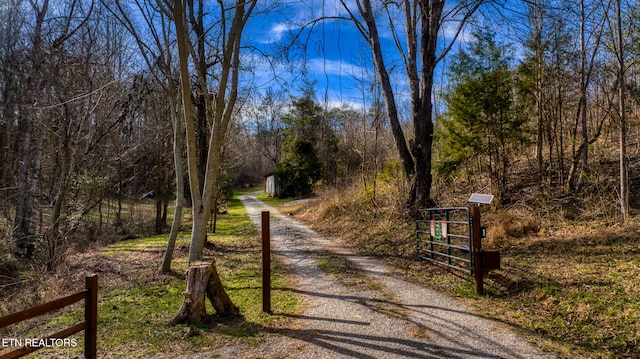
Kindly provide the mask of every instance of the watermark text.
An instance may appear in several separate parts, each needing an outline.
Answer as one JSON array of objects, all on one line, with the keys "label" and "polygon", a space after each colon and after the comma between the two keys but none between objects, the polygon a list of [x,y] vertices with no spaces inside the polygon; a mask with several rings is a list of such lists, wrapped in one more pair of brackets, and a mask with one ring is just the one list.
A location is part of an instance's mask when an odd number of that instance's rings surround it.
[{"label": "watermark text", "polygon": [[78,344],[78,340],[74,338],[0,338],[0,348],[18,348],[22,347],[41,348],[64,347],[76,347]]}]

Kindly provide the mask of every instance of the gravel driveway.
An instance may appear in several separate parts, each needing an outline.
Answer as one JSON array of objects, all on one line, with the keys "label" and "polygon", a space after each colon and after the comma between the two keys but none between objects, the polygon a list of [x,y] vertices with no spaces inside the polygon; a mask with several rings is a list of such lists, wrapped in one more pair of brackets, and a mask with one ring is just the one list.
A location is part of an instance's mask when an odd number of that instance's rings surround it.
[{"label": "gravel driveway", "polygon": [[[267,210],[271,212],[271,236],[273,253],[281,258],[294,273],[296,290],[304,302],[306,310],[294,323],[291,328],[270,336],[257,347],[252,349],[233,347],[220,349],[216,354],[222,357],[287,358],[554,358],[551,354],[544,353],[494,320],[482,318],[471,309],[451,298],[396,277],[379,261],[349,253],[299,222],[279,212],[251,195],[240,196],[255,227],[260,228],[260,212]],[[347,260],[359,269],[357,276],[369,286],[351,285],[335,276],[324,273],[318,266],[318,258],[326,258],[328,252],[332,257]]]}]

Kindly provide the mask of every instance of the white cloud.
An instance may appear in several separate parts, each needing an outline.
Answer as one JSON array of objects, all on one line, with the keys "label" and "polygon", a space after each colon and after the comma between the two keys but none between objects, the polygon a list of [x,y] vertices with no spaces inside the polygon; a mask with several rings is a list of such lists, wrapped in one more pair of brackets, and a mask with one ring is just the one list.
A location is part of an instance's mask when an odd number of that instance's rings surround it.
[{"label": "white cloud", "polygon": [[[460,21],[454,20],[450,20],[443,23],[441,29],[441,35],[444,40],[448,42],[452,41],[456,35],[456,33],[461,25]],[[470,31],[468,31],[467,26],[462,25],[464,26],[458,35],[457,41],[464,43],[467,43],[473,40],[473,37]]]},{"label": "white cloud", "polygon": [[307,67],[311,73],[316,75],[320,74],[346,76],[360,78],[371,72],[371,70],[361,66],[344,62],[340,60],[332,60],[319,58],[315,58],[307,61]]},{"label": "white cloud", "polygon": [[279,42],[286,34],[295,29],[300,27],[292,25],[291,23],[280,22],[278,23],[274,23],[266,34],[266,35],[260,42],[263,44],[270,44]]},{"label": "white cloud", "polygon": [[[340,2],[336,0],[333,2],[329,1],[315,2],[292,2],[285,6],[289,6],[289,11],[282,13],[281,21],[272,23],[269,29],[266,33],[264,37],[260,42],[264,44],[269,44],[278,42],[289,32],[299,30],[303,27],[308,25],[314,20],[323,16],[328,18],[335,17],[347,17],[348,15]],[[331,22],[335,20],[326,20],[326,22]],[[353,2],[353,0],[348,0],[347,3]]]}]

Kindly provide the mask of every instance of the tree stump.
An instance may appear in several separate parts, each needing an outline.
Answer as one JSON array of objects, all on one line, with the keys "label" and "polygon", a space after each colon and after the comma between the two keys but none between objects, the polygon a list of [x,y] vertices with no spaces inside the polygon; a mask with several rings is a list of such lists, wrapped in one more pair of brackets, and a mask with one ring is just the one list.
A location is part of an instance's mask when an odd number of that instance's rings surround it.
[{"label": "tree stump", "polygon": [[186,274],[186,288],[184,294],[184,300],[177,314],[170,323],[172,325],[185,322],[194,323],[202,323],[206,322],[207,318],[205,303],[205,297],[208,297],[216,312],[220,316],[235,316],[239,315],[239,309],[231,300],[225,291],[217,272],[214,262],[205,262],[199,261],[190,264]]}]

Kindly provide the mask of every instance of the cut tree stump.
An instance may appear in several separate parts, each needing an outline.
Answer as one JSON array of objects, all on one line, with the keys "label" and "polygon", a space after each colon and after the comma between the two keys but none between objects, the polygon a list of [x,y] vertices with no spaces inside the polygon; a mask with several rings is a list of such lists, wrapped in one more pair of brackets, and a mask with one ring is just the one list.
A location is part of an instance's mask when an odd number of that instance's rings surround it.
[{"label": "cut tree stump", "polygon": [[208,297],[216,312],[220,316],[235,316],[239,315],[239,309],[231,300],[225,291],[216,269],[215,262],[209,262],[199,261],[190,264],[186,274],[186,288],[184,294],[184,300],[177,314],[170,323],[172,325],[185,322],[194,323],[203,323],[207,321],[207,317],[205,303],[205,297]]}]

